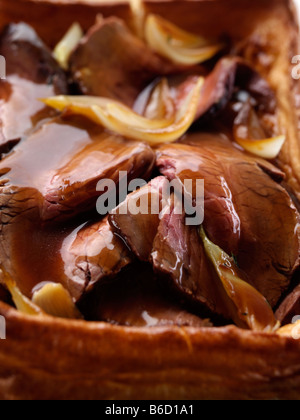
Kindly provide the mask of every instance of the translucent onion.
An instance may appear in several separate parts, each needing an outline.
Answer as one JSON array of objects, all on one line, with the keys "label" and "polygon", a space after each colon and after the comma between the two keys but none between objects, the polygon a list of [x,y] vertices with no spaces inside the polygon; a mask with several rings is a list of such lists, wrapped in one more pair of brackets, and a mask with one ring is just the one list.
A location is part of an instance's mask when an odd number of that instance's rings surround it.
[{"label": "translucent onion", "polygon": [[275,159],[279,154],[285,142],[286,138],[284,135],[281,135],[270,138],[266,138],[265,133],[261,125],[258,117],[250,104],[245,104],[234,122],[234,138],[237,143],[247,151],[255,155],[265,159]]},{"label": "translucent onion", "polygon": [[265,298],[253,287],[240,278],[237,267],[232,259],[220,248],[209,240],[202,226],[200,232],[207,256],[213,265],[220,280],[228,296],[232,301],[236,308],[238,318],[252,330],[259,331],[272,332],[279,328],[279,324],[276,320],[272,309]]},{"label": "translucent onion", "polygon": [[41,99],[45,104],[60,111],[64,111],[70,114],[76,114],[84,116],[88,118],[97,124],[102,125],[107,128],[114,130],[110,127],[111,123],[103,124],[102,123],[97,113],[100,109],[107,114],[110,107],[116,107],[117,111],[122,122],[126,123],[127,125],[135,127],[135,129],[143,129],[147,123],[153,129],[160,129],[168,127],[174,120],[174,118],[169,120],[165,119],[149,120],[134,112],[119,102],[110,99],[104,98],[85,96],[58,96],[56,97]]},{"label": "translucent onion", "polygon": [[236,142],[247,151],[257,156],[261,157],[265,159],[275,159],[279,154],[287,138],[283,135],[275,137],[261,140],[252,140],[239,138],[235,137]]},{"label": "translucent onion", "polygon": [[100,123],[98,119],[92,110],[92,106],[100,107],[105,109],[108,105],[112,103],[119,104],[119,102],[110,99],[98,97],[82,96],[71,96],[62,95],[54,97],[39,99],[48,106],[58,110],[58,111],[65,112],[72,114],[81,115],[89,119],[98,124]]},{"label": "translucent onion", "polygon": [[298,321],[292,324],[289,324],[279,329],[276,333],[284,337],[290,337],[296,340],[300,340],[300,320],[298,320]]},{"label": "translucent onion", "polygon": [[170,89],[168,83],[167,79],[164,79],[154,88],[147,106],[146,107],[143,115],[147,118],[151,120],[160,119],[165,119],[170,120],[174,117],[176,110],[175,103],[172,97]]},{"label": "translucent onion", "polygon": [[6,273],[2,270],[0,270],[1,281],[2,281],[9,291],[12,297],[14,303],[16,307],[21,313],[35,316],[44,314],[42,310],[23,294],[17,286],[15,281]]},{"label": "translucent onion", "polygon": [[134,112],[129,108],[118,102],[108,99],[83,96],[78,97],[74,96],[60,96],[41,100],[46,104],[61,111],[82,115],[110,130],[125,137],[147,142],[151,145],[174,142],[184,135],[193,123],[196,116],[200,95],[204,80],[203,78],[199,78],[197,82],[186,98],[179,110],[175,113],[173,117],[160,119],[148,119]]},{"label": "translucent onion", "polygon": [[199,64],[208,60],[215,56],[223,47],[223,44],[219,43],[211,43],[206,39],[186,32],[164,19],[155,15],[149,15],[146,20],[145,27],[145,37],[148,44],[152,49],[162,56],[172,61],[177,64],[189,66]]},{"label": "translucent onion", "polygon": [[81,319],[82,315],[81,314],[74,303],[68,291],[60,284],[52,283],[48,283],[39,290],[34,293],[32,301],[46,313],[52,316],[60,318],[71,319]]},{"label": "translucent onion", "polygon": [[62,68],[66,70],[68,69],[68,64],[70,56],[73,51],[80,41],[83,36],[83,31],[81,27],[78,23],[74,23],[70,28],[61,41],[57,45],[54,50],[53,54],[55,58]]},{"label": "translucent onion", "polygon": [[130,2],[130,6],[133,18],[133,23],[137,36],[141,38],[144,38],[144,27],[146,15],[146,12],[145,7],[143,3],[143,0],[129,0]]}]

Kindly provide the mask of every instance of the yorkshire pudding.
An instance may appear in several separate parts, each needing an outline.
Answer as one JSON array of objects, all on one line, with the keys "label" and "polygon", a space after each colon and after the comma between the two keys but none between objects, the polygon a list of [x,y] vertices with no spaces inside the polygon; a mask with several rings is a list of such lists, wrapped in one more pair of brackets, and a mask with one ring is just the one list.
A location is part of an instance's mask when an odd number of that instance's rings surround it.
[{"label": "yorkshire pudding", "polygon": [[[0,145],[3,155],[0,164],[0,261],[2,277],[0,287],[0,315],[6,320],[6,339],[0,342],[0,399],[5,400],[30,399],[161,399],[167,400],[234,399],[300,399],[300,342],[292,324],[299,303],[300,227],[300,175],[299,102],[297,82],[291,77],[292,59],[298,52],[298,27],[295,7],[291,0],[148,0],[144,2],[144,16],[155,16],[143,34],[143,13],[134,14],[126,0],[0,0],[0,53],[7,58],[7,80],[0,82]],[[125,214],[117,210],[98,218],[94,211],[101,181],[108,178],[121,190],[120,170],[128,174],[128,182],[140,177],[149,182],[136,192],[126,194],[122,202],[129,203],[153,193],[158,200],[161,216]],[[202,228],[185,225],[182,216],[176,215],[176,194],[166,203],[161,194],[164,184],[173,180],[183,183],[186,178],[205,179],[205,216]],[[183,60],[192,60],[184,44],[179,53],[171,35],[167,41],[174,49],[168,56],[150,36],[161,20],[157,16],[164,18],[161,28],[183,29],[190,34],[180,35],[191,44],[211,40],[217,51],[201,61],[187,65]],[[85,35],[70,53],[68,69],[61,69],[50,52],[75,22],[79,23]],[[274,157],[269,150],[255,154],[243,136],[245,129],[281,144]],[[173,116],[171,128],[183,134],[156,145],[153,131],[165,128],[170,112]],[[164,116],[152,121],[155,92],[162,96],[169,89],[170,96],[163,104]],[[126,124],[103,118],[114,108],[129,115]],[[194,109],[187,128],[180,132],[181,114],[186,104]],[[24,94],[33,103],[42,97],[48,108],[42,104],[24,109]],[[92,110],[82,103],[83,94],[96,104]],[[143,131],[140,125],[146,118],[153,130]],[[98,108],[97,96],[106,98]],[[195,201],[199,195],[193,190],[191,194]]]}]

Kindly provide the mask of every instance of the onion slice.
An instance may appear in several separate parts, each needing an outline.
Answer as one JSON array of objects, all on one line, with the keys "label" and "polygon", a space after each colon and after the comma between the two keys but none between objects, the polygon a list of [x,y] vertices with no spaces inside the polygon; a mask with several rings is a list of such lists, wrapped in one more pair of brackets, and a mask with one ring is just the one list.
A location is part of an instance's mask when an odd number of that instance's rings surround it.
[{"label": "onion slice", "polygon": [[12,297],[14,303],[16,307],[21,313],[35,316],[39,315],[43,315],[43,311],[22,293],[16,284],[16,283],[4,270],[0,269],[1,282],[6,286],[10,293]]},{"label": "onion slice", "polygon": [[145,7],[143,3],[143,0],[129,0],[130,4],[130,7],[133,19],[133,23],[135,31],[137,36],[143,39],[144,37],[144,27],[146,15],[146,12]]},{"label": "onion slice", "polygon": [[151,120],[160,119],[167,119],[171,120],[174,116],[176,111],[175,102],[172,96],[167,79],[162,79],[153,90],[148,103],[143,113],[145,117]]},{"label": "onion slice", "polygon": [[283,135],[275,137],[261,140],[252,140],[239,138],[235,137],[236,142],[247,151],[255,155],[265,159],[275,159],[279,154],[287,138]]},{"label": "onion slice", "polygon": [[276,320],[272,309],[265,298],[253,287],[239,277],[240,275],[233,259],[228,256],[223,250],[209,240],[202,226],[200,230],[200,235],[202,239],[207,256],[211,262],[228,296],[234,304],[236,308],[238,318],[252,330],[268,332],[272,332],[279,328],[279,324]]},{"label": "onion slice", "polygon": [[51,283],[47,284],[41,289],[34,293],[32,301],[24,295],[16,284],[16,283],[4,270],[0,269],[0,280],[6,287],[10,293],[17,310],[24,314],[35,316],[47,314],[56,317],[68,319],[81,319],[83,318],[73,301],[67,290],[60,284]]},{"label": "onion slice", "polygon": [[296,323],[286,325],[278,330],[276,333],[281,336],[286,337],[291,337],[296,340],[300,340],[300,320],[299,320],[295,322]]},{"label": "onion slice", "polygon": [[71,54],[80,41],[83,36],[83,31],[81,27],[78,23],[74,23],[70,28],[61,41],[56,46],[53,53],[54,57],[63,69],[68,70],[68,65],[69,59]]},{"label": "onion slice", "polygon": [[265,132],[260,123],[259,118],[250,104],[246,103],[242,108],[235,120],[233,132],[235,141],[248,152],[265,159],[275,159],[279,154],[285,142],[286,138],[284,135],[281,135],[270,138],[266,138]]},{"label": "onion slice", "polygon": [[159,16],[151,14],[147,17],[145,25],[145,37],[148,44],[155,52],[177,64],[187,66],[199,64],[208,60],[215,56],[224,46],[222,43],[210,43],[207,39],[194,35],[182,30],[176,26]]},{"label": "onion slice", "polygon": [[81,319],[83,318],[81,314],[74,303],[69,293],[61,284],[57,283],[48,283],[39,290],[34,293],[32,301],[46,313],[52,316],[60,318],[69,319]]},{"label": "onion slice", "polygon": [[160,119],[148,119],[134,112],[129,108],[119,102],[104,98],[99,98],[83,96],[61,96],[44,99],[41,100],[46,104],[61,111],[82,115],[105,128],[123,136],[141,141],[147,142],[151,145],[155,145],[174,142],[184,135],[193,123],[195,119],[202,87],[204,80],[201,76],[195,85],[191,90],[180,108],[172,117]]},{"label": "onion slice", "polygon": [[85,96],[59,96],[43,99],[42,100],[45,104],[60,111],[66,112],[69,114],[76,114],[84,116],[88,118],[97,124],[102,125],[106,128],[116,131],[111,127],[112,123],[102,123],[98,116],[99,109],[104,111],[102,112],[109,116],[109,110],[112,109],[113,114],[117,114],[117,118],[120,118],[120,122],[122,122],[137,129],[142,129],[147,125],[153,129],[160,129],[168,127],[174,120],[174,117],[169,120],[165,119],[149,120],[134,112],[129,108],[119,102],[105,98]]}]

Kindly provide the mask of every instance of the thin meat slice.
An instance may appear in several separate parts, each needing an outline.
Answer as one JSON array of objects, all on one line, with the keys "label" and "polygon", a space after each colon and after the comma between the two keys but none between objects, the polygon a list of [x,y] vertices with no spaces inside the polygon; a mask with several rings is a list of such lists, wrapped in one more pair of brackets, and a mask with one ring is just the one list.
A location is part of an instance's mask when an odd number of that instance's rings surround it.
[{"label": "thin meat slice", "polygon": [[155,272],[166,279],[172,288],[191,300],[195,301],[200,305],[202,313],[208,314],[212,313],[220,315],[229,320],[234,310],[232,303],[226,294],[225,291],[206,257],[204,247],[199,234],[199,227],[193,226],[187,226],[185,220],[185,214],[176,214],[175,208],[177,199],[175,194],[170,203],[169,211],[165,213],[159,225],[158,231],[153,244],[151,258]]},{"label": "thin meat slice", "polygon": [[7,150],[29,131],[37,122],[54,114],[53,111],[43,105],[39,100],[39,98],[62,94],[66,94],[68,90],[66,77],[63,71],[56,62],[50,52],[31,27],[23,23],[12,24],[5,28],[0,37],[0,54],[6,58],[6,71],[7,75],[6,80],[2,80],[0,84],[0,150]]},{"label": "thin meat slice", "polygon": [[165,195],[168,182],[165,177],[158,177],[142,188],[128,195],[125,201],[109,215],[110,222],[113,227],[122,237],[126,242],[130,248],[141,261],[149,261],[153,246],[154,241],[160,221],[160,217],[164,209],[168,204],[167,199]]},{"label": "thin meat slice", "polygon": [[[289,285],[292,276],[299,263],[300,236],[299,231],[299,215],[291,199],[283,187],[269,176],[261,167],[260,163],[232,147],[229,141],[216,138],[206,141],[200,136],[201,141],[197,141],[197,133],[185,140],[193,145],[186,144],[166,145],[159,148],[157,154],[157,165],[161,173],[169,179],[177,179],[182,183],[187,179],[205,179],[205,216],[204,227],[211,241],[219,246],[229,255],[233,255],[242,271],[246,273],[249,282],[253,285],[266,297],[273,308]],[[199,266],[193,266],[188,269],[193,271],[199,270]],[[278,170],[274,167],[274,179],[278,174]],[[272,169],[268,167],[269,174]]]},{"label": "thin meat slice", "polygon": [[199,227],[186,226],[186,217],[185,212],[175,211],[175,205],[179,204],[179,196],[174,194],[167,179],[161,176],[156,178],[139,190],[128,195],[127,199],[109,215],[110,222],[115,231],[121,236],[139,260],[150,262],[159,278],[167,281],[172,289],[182,294],[187,298],[197,302],[201,308],[202,312],[206,314],[216,313],[230,319],[232,305],[208,262],[199,233]]},{"label": "thin meat slice", "polygon": [[[113,228],[127,244],[139,260],[151,263],[158,278],[169,285],[173,291],[177,291],[186,298],[198,303],[202,313],[209,315],[214,312],[229,319],[232,312],[230,302],[209,264],[199,234],[199,228],[187,226],[185,222],[186,218],[184,212],[175,211],[175,205],[179,204],[179,199],[168,187],[169,183],[165,177],[158,177],[139,190],[128,195],[127,200],[109,215],[110,222]],[[138,203],[141,212],[137,213],[135,207]],[[153,213],[153,204],[160,210]]]},{"label": "thin meat slice", "polygon": [[64,271],[67,281],[69,290],[72,296],[77,300],[85,293],[91,291],[95,285],[101,282],[107,281],[115,276],[125,267],[132,263],[134,258],[130,251],[120,237],[113,232],[107,218],[99,222],[86,224],[75,230],[64,240],[61,250],[61,254],[64,265]]},{"label": "thin meat slice", "polygon": [[80,43],[73,53],[70,59],[70,68],[74,79],[78,84],[83,94],[106,97],[119,100],[129,106],[132,106],[138,95],[149,82],[153,81],[156,77],[169,74],[178,69],[177,67],[159,57],[153,52],[138,38],[131,33],[124,22],[116,18],[111,18],[98,21],[94,27],[92,27],[86,36]]},{"label": "thin meat slice", "polygon": [[[134,261],[134,257],[121,238],[113,232],[106,218],[96,222],[86,222],[77,227],[75,222],[70,225],[43,226],[38,223],[38,219],[34,222],[33,218],[35,214],[33,209],[28,208],[26,212],[16,215],[10,226],[2,226],[1,235],[3,239],[1,246],[2,267],[16,282],[22,293],[31,298],[34,292],[38,290],[45,284],[55,282],[60,283],[68,290],[75,302],[79,301],[85,293],[93,289],[96,284],[102,284],[112,279],[125,267]],[[2,212],[2,221],[5,216]]]},{"label": "thin meat slice", "polygon": [[155,159],[154,152],[146,144],[126,140],[118,136],[107,133],[101,128],[83,119],[74,119],[67,121],[58,118],[46,124],[17,146],[12,154],[2,161],[0,165],[0,173],[4,184],[0,191],[4,199],[8,191],[22,189],[28,189],[28,194],[31,198],[35,197],[36,203],[40,210],[40,218],[45,221],[69,219],[80,213],[96,208],[97,198],[106,191],[97,191],[98,181],[109,179],[118,185],[120,177],[120,172],[127,172],[128,181],[141,177],[146,179],[151,174]]},{"label": "thin meat slice", "polygon": [[[123,170],[128,175],[128,182],[136,177],[149,178],[155,161],[155,155],[149,146],[136,142],[132,142],[105,132],[100,128],[80,119],[66,121],[56,119],[51,122],[43,125],[40,129],[20,143],[9,156],[1,161],[0,168],[0,259],[3,267],[16,281],[21,290],[29,297],[33,288],[40,282],[62,281],[77,300],[87,285],[86,281],[91,273],[91,284],[104,274],[93,272],[91,263],[82,274],[81,284],[76,285],[76,277],[66,276],[62,259],[56,256],[61,253],[62,240],[80,225],[80,219],[95,218],[97,198],[106,191],[97,191],[98,182],[107,178],[117,187],[120,179],[119,172]],[[80,247],[80,237],[72,250],[76,253]],[[83,216],[87,211],[89,216]],[[90,228],[91,235],[94,228]],[[108,230],[107,235],[112,235]],[[81,256],[85,256],[83,250]]]}]

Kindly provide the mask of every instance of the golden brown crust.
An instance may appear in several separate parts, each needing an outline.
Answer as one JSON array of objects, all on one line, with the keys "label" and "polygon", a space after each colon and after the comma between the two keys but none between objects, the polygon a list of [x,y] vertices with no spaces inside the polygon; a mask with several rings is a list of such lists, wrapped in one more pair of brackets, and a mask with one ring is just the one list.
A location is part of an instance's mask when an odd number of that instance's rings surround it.
[{"label": "golden brown crust", "polygon": [[8,319],[8,333],[7,340],[0,343],[0,398],[6,399],[139,399],[214,399],[299,398],[300,380],[300,364],[299,360],[300,342],[286,337],[248,332],[232,327],[218,329],[158,328],[134,328],[116,327],[101,323],[88,323],[81,321],[66,321],[48,317],[44,319],[26,317],[0,303],[0,312]]},{"label": "golden brown crust", "polygon": [[[0,302],[0,314],[7,319],[7,340],[0,342],[0,399],[216,399],[281,398],[300,399],[300,341],[286,337],[248,332],[232,327],[217,329],[160,328],[144,329],[116,327],[107,324],[60,320],[49,317],[41,318],[26,317]],[[210,35],[217,35],[224,32],[232,36],[238,46],[242,41],[244,53],[265,73],[278,95],[282,124],[288,129],[288,140],[280,158],[281,165],[287,171],[289,184],[297,188],[300,182],[300,149],[293,104],[290,73],[290,58],[296,48],[297,27],[288,0],[220,0],[198,1],[181,0],[173,1],[172,7],[166,9],[171,0],[153,1],[146,2],[149,9],[163,15],[168,11],[168,17],[181,26]],[[92,24],[97,11],[107,15],[114,14],[129,19],[129,8],[122,2],[93,2],[58,0],[0,0],[0,27],[9,22],[23,20],[33,25],[50,46],[54,44],[75,19],[86,28]],[[263,52],[271,54],[273,61],[269,69],[264,60],[267,56]]]}]

